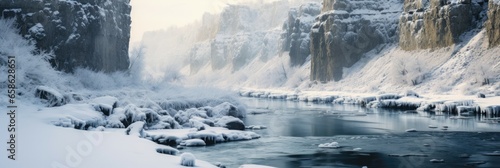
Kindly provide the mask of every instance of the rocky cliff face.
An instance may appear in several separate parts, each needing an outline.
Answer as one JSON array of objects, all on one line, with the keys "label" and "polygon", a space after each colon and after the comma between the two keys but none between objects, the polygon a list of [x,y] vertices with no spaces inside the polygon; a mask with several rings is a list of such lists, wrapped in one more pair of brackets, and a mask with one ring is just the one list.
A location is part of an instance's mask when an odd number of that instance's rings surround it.
[{"label": "rocky cliff face", "polygon": [[311,42],[311,72],[310,79],[324,82],[333,80],[337,81],[341,79],[343,74],[342,68],[351,66],[359,60],[364,54],[385,44],[397,41],[397,26],[398,20],[403,4],[402,0],[391,0],[382,2],[375,0],[324,0],[323,5],[322,14],[318,16],[310,34]]},{"label": "rocky cliff face", "polygon": [[487,3],[482,0],[434,0],[429,2],[428,0],[405,0],[404,11],[400,18],[399,25],[400,32],[399,45],[403,50],[432,49],[447,47],[459,42],[462,34],[473,29],[480,27],[486,16],[485,10]]},{"label": "rocky cliff face", "polygon": [[129,64],[128,51],[128,46],[130,34],[130,27],[131,21],[130,14],[131,8],[128,0],[46,0],[42,1],[26,0],[18,0],[14,1],[6,0],[0,1],[0,17],[5,18],[15,18],[20,29],[20,33],[26,38],[35,40],[38,48],[43,51],[54,51],[55,57],[51,62],[57,69],[69,72],[73,71],[77,67],[84,67],[99,71],[110,72],[120,70],[126,70]]},{"label": "rocky cliff face", "polygon": [[491,1],[488,5],[488,13],[487,11],[488,20],[486,23],[486,32],[488,37],[489,47],[493,47],[498,46],[500,45],[500,4],[498,0],[494,0],[496,1]]},{"label": "rocky cliff face", "polygon": [[305,63],[306,59],[310,54],[310,41],[309,34],[312,26],[314,22],[315,17],[320,14],[321,7],[321,3],[307,3],[302,5],[298,8],[291,8],[288,13],[288,17],[286,22],[284,23],[283,28],[284,31],[282,35],[283,42],[282,47],[282,51],[289,51],[291,65],[297,66]]},{"label": "rocky cliff face", "polygon": [[281,31],[273,28],[277,27],[283,23],[281,18],[285,18],[286,13],[279,11],[285,11],[289,9],[287,1],[278,1],[257,7],[244,5],[229,5],[219,14],[204,14],[200,32],[197,36],[200,41],[190,50],[189,59],[191,74],[197,73],[200,69],[209,64],[212,70],[218,70],[227,67],[232,71],[236,71],[243,67],[256,58],[265,61],[269,58],[278,54],[280,41],[280,35]]}]

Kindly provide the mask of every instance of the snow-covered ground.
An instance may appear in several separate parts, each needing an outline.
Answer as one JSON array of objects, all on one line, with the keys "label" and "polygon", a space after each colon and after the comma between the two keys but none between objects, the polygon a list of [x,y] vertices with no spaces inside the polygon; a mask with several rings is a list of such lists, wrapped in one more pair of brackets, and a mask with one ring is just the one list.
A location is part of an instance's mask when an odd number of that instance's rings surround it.
[{"label": "snow-covered ground", "polygon": [[[163,146],[142,138],[124,135],[124,131],[119,132],[109,131],[86,131],[54,126],[44,121],[51,120],[54,115],[47,115],[43,107],[23,103],[19,105],[17,120],[17,139],[16,161],[7,160],[6,152],[1,152],[2,167],[14,168],[17,167],[50,167],[57,168],[80,167],[160,167],[185,167],[180,165],[181,159],[177,156],[167,155],[156,152],[156,149]],[[196,167],[217,167],[201,160],[196,160]],[[56,110],[49,110],[54,114],[76,112],[74,111]],[[5,129],[1,129],[1,135],[8,135]],[[6,118],[2,118],[2,124],[7,123]],[[6,136],[2,136],[2,141],[7,142]]]}]

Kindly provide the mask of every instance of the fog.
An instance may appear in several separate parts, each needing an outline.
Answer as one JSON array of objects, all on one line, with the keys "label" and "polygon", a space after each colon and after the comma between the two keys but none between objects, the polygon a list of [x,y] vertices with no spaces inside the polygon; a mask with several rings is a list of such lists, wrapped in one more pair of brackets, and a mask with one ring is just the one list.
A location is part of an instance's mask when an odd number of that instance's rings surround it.
[{"label": "fog", "polygon": [[[151,1],[132,1],[132,27],[130,47],[131,53],[141,45],[144,53],[140,61],[143,77],[148,79],[173,81],[181,79],[183,85],[189,84],[196,85],[201,83],[209,85],[219,84],[224,85],[232,83],[241,83],[245,82],[262,84],[255,81],[266,81],[264,86],[281,85],[288,79],[282,77],[286,66],[288,57],[276,57],[281,55],[283,26],[287,20],[290,8],[297,8],[307,2],[313,2],[319,4],[320,0],[197,0],[175,1],[171,0],[163,1],[149,0]],[[315,16],[308,16],[307,22],[313,21]],[[135,62],[132,53],[131,62]],[[261,73],[254,73],[257,69]],[[270,78],[274,80],[264,80]]]},{"label": "fog", "polygon": [[144,33],[144,32],[165,29],[172,26],[183,26],[185,25],[201,19],[202,15],[207,12],[212,13],[220,12],[223,8],[229,4],[254,3],[262,3],[275,1],[277,0],[131,0],[132,11],[131,12],[132,24],[130,44],[134,45],[140,42]]}]

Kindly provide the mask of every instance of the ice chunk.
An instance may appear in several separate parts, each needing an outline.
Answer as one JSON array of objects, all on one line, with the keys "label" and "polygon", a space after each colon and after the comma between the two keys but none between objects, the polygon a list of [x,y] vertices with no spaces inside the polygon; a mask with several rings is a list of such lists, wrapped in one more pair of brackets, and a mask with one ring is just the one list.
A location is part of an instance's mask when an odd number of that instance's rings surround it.
[{"label": "ice chunk", "polygon": [[318,145],[319,148],[340,148],[339,144],[337,143],[339,142],[333,142],[329,143],[326,143]]},{"label": "ice chunk", "polygon": [[444,161],[444,159],[431,159],[430,162],[433,163],[443,163]]},{"label": "ice chunk", "polygon": [[417,130],[413,128],[409,129],[407,129],[406,132],[417,132]]},{"label": "ice chunk", "polygon": [[238,168],[276,168],[274,167],[266,166],[262,165],[250,164],[246,164],[242,165]]}]

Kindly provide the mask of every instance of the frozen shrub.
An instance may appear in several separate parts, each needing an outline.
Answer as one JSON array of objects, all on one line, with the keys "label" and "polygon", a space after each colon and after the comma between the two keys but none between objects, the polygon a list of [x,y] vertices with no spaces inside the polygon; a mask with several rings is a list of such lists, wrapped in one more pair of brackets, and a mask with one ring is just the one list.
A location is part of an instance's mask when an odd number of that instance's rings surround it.
[{"label": "frozen shrub", "polygon": [[417,57],[413,58],[413,61],[406,61],[409,59],[400,56],[395,58],[394,57],[392,68],[392,72],[391,72],[394,78],[401,81],[414,86],[419,84],[421,83],[428,77],[429,73],[428,67],[424,66],[426,65],[423,61],[422,59]]},{"label": "frozen shrub", "polygon": [[470,71],[469,71],[471,76],[474,78],[475,82],[481,85],[488,85],[492,83],[494,81],[492,81],[497,75],[491,67],[493,67],[493,66],[486,64],[477,64],[476,66],[472,66]]}]

